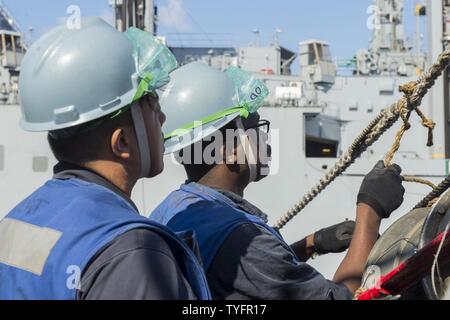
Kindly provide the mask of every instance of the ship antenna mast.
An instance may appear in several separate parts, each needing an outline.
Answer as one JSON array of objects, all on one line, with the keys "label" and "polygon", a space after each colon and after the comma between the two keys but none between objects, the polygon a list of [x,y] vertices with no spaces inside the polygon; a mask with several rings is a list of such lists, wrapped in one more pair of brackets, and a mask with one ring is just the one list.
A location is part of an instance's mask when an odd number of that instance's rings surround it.
[{"label": "ship antenna mast", "polygon": [[109,5],[113,8],[115,16],[115,27],[120,31],[124,31],[130,27],[135,27],[146,31],[155,35],[157,35],[157,18],[158,12],[153,0],[109,0]]},{"label": "ship antenna mast", "polygon": [[375,0],[374,4],[376,17],[376,24],[374,27],[374,32],[372,42],[370,48],[371,52],[375,53],[384,52],[407,52],[409,49],[407,45],[407,41],[405,31],[403,14],[404,8],[404,0]]}]

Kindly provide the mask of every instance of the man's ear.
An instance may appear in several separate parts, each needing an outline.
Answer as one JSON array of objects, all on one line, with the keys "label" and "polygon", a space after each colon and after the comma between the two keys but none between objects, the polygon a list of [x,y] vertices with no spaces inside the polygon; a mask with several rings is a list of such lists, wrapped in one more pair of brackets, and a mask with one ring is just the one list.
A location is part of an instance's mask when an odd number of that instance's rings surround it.
[{"label": "man's ear", "polygon": [[131,155],[131,147],[130,142],[131,144],[130,138],[127,132],[124,128],[118,128],[112,133],[111,138],[111,149],[115,156],[116,156],[122,159],[126,160],[130,159]]}]

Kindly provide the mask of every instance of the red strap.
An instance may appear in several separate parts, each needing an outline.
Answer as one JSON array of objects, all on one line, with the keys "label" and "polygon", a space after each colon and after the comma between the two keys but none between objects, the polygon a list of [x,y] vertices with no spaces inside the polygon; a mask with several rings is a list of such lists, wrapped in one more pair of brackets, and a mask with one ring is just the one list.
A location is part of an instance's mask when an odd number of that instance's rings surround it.
[{"label": "red strap", "polygon": [[445,235],[445,241],[440,256],[441,260],[448,262],[450,257],[450,230],[446,234],[442,233],[411,257],[404,262],[400,264],[390,272],[380,278],[374,287],[365,291],[356,298],[356,300],[367,300],[376,299],[388,295],[394,295],[399,294],[417,282],[430,272],[431,267],[434,260],[434,256]]}]

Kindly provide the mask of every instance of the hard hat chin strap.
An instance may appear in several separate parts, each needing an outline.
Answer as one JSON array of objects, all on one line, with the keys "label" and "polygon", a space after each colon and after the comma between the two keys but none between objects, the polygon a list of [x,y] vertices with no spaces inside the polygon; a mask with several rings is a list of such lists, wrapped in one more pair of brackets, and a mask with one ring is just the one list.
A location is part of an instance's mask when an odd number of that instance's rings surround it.
[{"label": "hard hat chin strap", "polygon": [[151,167],[151,159],[150,154],[149,141],[144,119],[143,116],[140,103],[137,101],[133,103],[131,109],[131,113],[139,150],[140,156],[140,178],[145,178],[149,176]]},{"label": "hard hat chin strap", "polygon": [[249,169],[249,183],[256,181],[257,177],[257,141],[252,141],[249,135],[247,135],[242,122],[242,120],[239,116],[235,121],[238,131],[240,142],[246,157]]}]

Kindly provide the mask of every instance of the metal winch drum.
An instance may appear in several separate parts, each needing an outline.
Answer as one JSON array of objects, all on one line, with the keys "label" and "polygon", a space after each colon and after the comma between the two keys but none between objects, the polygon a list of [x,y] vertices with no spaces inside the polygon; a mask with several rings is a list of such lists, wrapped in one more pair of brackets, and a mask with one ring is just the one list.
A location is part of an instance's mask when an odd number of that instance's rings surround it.
[{"label": "metal winch drum", "polygon": [[[409,258],[444,231],[450,220],[450,190],[447,190],[432,207],[415,209],[404,216],[397,221],[379,238],[371,252],[368,259],[362,283],[362,289],[368,289],[374,287],[381,276],[385,275],[391,271]],[[435,300],[439,299],[433,289],[431,273],[430,267],[430,274],[409,288],[401,295],[400,299],[424,299]],[[445,264],[440,263],[439,267],[441,279],[443,279],[444,287],[444,292],[450,290],[450,262]],[[442,288],[439,284],[436,275],[435,280],[435,288]]]}]

